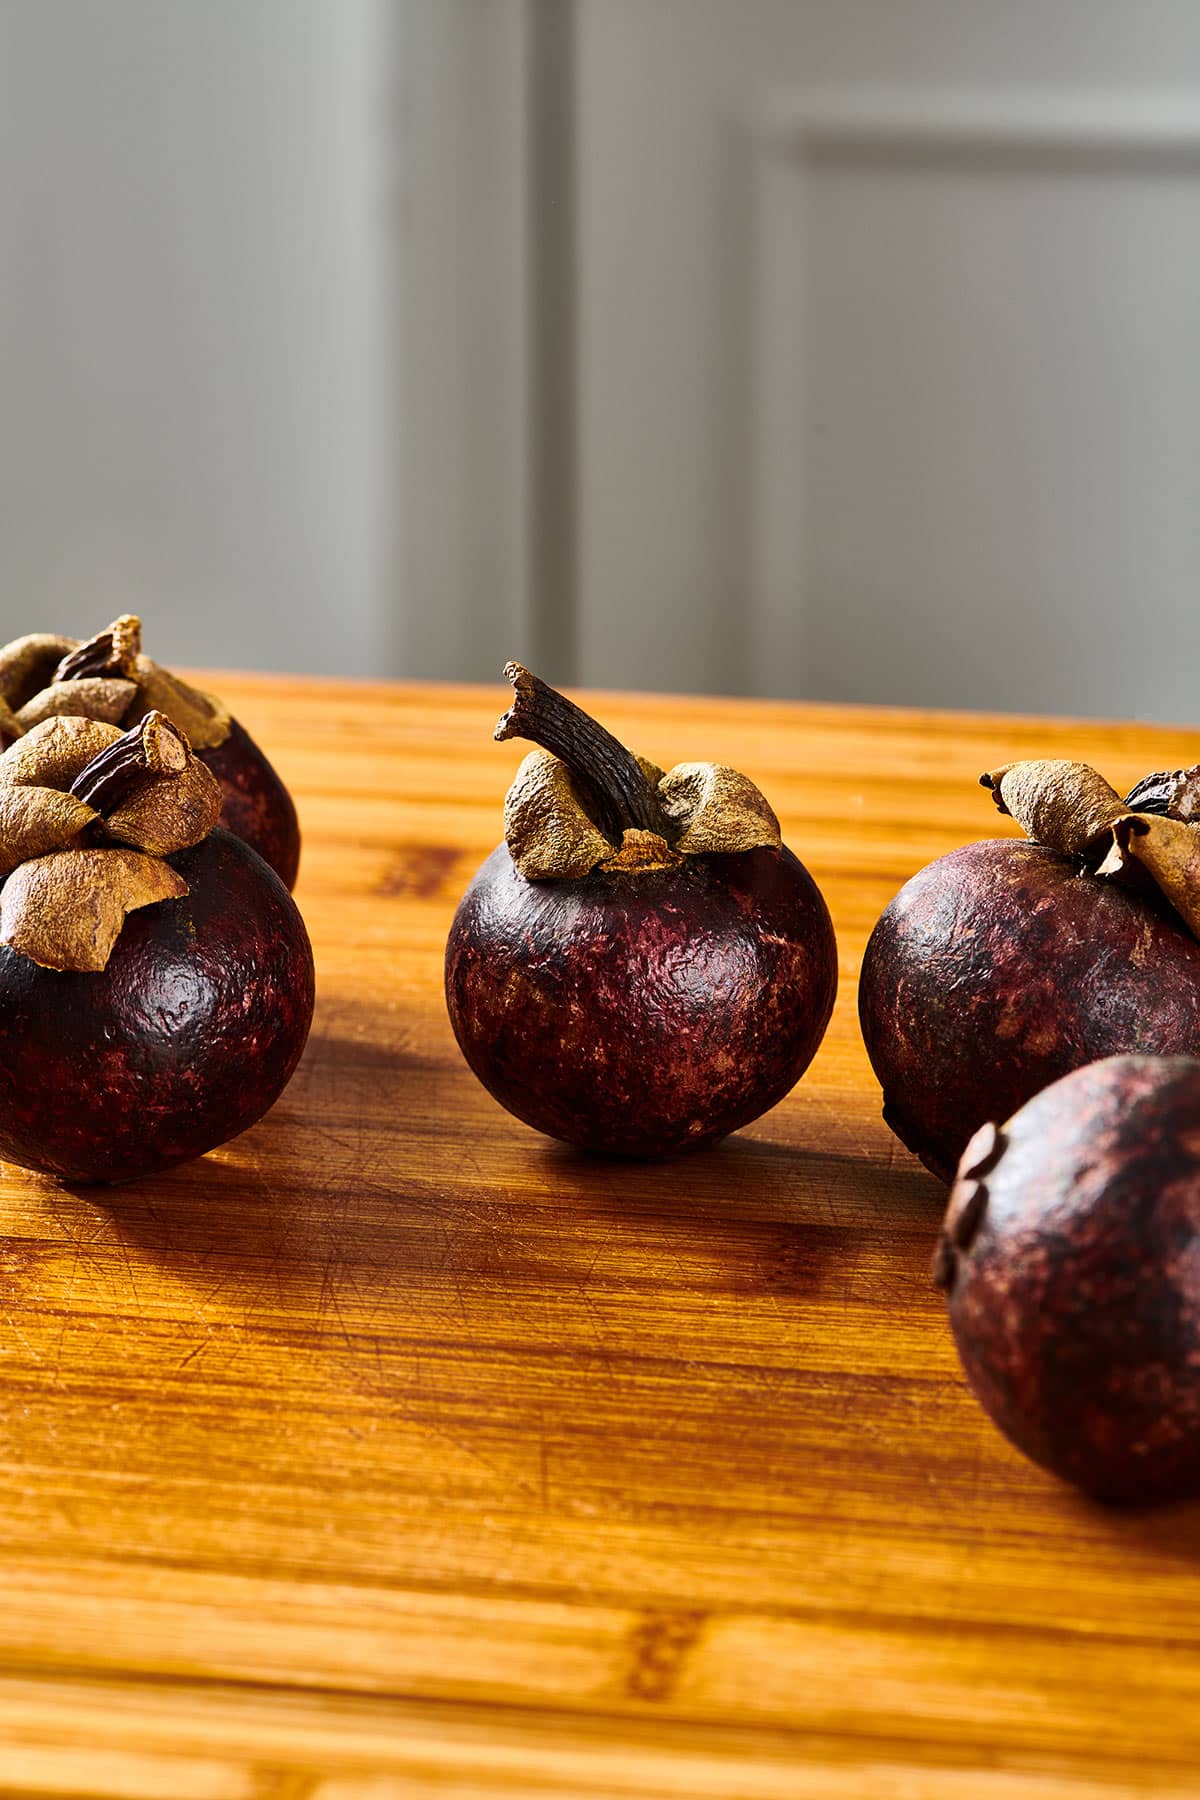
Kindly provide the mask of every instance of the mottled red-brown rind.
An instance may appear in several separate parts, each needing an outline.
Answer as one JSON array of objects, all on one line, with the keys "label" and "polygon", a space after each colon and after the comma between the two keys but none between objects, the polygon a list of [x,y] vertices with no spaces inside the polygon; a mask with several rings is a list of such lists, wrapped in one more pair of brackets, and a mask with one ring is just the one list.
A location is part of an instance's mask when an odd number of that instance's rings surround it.
[{"label": "mottled red-brown rind", "polygon": [[966,1142],[985,1120],[1008,1117],[1042,1088],[1080,1065],[1115,1054],[1200,1054],[1200,947],[1165,905],[1098,880],[1070,858],[1021,840],[991,840],[964,847],[929,865],[905,885],[881,916],[866,947],[858,998],[863,1036],[884,1096],[884,1116],[903,1142],[941,1179],[948,1181]]},{"label": "mottled red-brown rind", "polygon": [[131,913],[102,974],[48,971],[8,948],[0,948],[0,1158],[75,1181],[116,1183],[143,1176],[204,1153],[246,1129],[270,1107],[290,1078],[307,1039],[315,996],[312,954],[302,919],[281,881],[242,840],[219,828],[199,845],[167,858],[189,884],[189,895]]},{"label": "mottled red-brown rind", "polygon": [[229,830],[250,844],[291,891],[297,878],[300,854],[300,833],[295,807],[289,792],[268,759],[237,720],[232,720],[228,736],[220,745],[196,752],[220,782],[225,797],[220,821]]},{"label": "mottled red-brown rind", "polygon": [[595,873],[579,881],[529,882],[519,874],[502,844],[484,864],[459,905],[447,946],[446,991],[452,1025],[467,1061],[488,1090],[515,1115],[542,1132],[588,1150],[654,1159],[714,1141],[752,1120],[783,1097],[806,1069],[829,1022],[837,981],[836,945],[827,907],[811,876],[788,850],[687,858],[679,869],[634,875]]},{"label": "mottled red-brown rind", "polygon": [[[1041,1093],[1004,1127],[1001,1153],[982,1176],[985,1198],[969,1246],[954,1253],[950,1266],[949,1317],[968,1381],[992,1419],[1025,1455],[1094,1494],[1117,1501],[1155,1500],[1200,1492],[1200,1063],[1190,1058],[1120,1057],[1083,1068]],[[951,1192],[949,1223],[977,1181],[962,1177]]]}]

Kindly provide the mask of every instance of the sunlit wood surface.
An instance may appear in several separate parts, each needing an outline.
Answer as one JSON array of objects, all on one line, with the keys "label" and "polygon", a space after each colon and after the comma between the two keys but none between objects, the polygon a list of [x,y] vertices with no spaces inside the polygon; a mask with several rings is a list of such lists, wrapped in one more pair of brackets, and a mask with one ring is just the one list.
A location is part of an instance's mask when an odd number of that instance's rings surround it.
[{"label": "sunlit wood surface", "polygon": [[1103,1511],[1018,1459],[968,1396],[928,1272],[942,1192],[885,1130],[855,1019],[855,979],[869,926],[905,877],[940,852],[1002,828],[975,776],[1014,755],[1070,754],[1097,762],[1117,783],[1200,757],[1200,734],[720,701],[599,697],[597,710],[631,745],[662,764],[705,756],[744,768],[765,789],[832,906],[841,952],[841,993],[825,1047],[793,1096],[726,1146],[667,1167],[587,1163],[507,1118],[461,1064],[441,1004],[441,950],[457,895],[498,836],[502,794],[521,747],[490,742],[506,689],[392,688],[211,677],[297,792],[306,838],[299,898],[315,944],[320,999],[300,1073],[267,1121],[222,1151],[166,1177],[115,1192],[67,1189],[3,1166],[0,1256],[0,1793],[190,1800],[450,1800],[499,1795],[813,1800],[1200,1794],[1200,1508],[1137,1516]]}]

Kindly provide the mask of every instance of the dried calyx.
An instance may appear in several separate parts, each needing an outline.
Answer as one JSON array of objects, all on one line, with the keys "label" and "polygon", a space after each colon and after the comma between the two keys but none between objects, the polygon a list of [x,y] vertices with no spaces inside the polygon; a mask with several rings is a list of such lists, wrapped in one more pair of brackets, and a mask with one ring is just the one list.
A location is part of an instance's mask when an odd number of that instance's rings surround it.
[{"label": "dried calyx", "polygon": [[51,716],[27,730],[0,758],[0,942],[46,968],[87,972],[103,971],[129,911],[189,892],[186,882],[162,858],[200,842],[216,824],[223,801],[218,781],[193,754],[185,734],[160,711],[151,711],[124,734],[114,724],[78,716]]},{"label": "dried calyx", "polygon": [[1151,881],[1184,921],[1193,936],[1200,938],[1200,766],[1148,775],[1122,798],[1096,770],[1085,764],[1057,759],[1012,763],[980,776],[981,784],[990,789],[999,812],[1013,816],[1034,841],[1081,860],[1097,876],[1137,887]]},{"label": "dried calyx", "polygon": [[680,764],[667,773],[630,752],[578,706],[515,662],[504,671],[514,687],[514,703],[498,722],[494,735],[498,742],[520,736],[542,747],[525,757],[505,800],[505,839],[515,866],[529,880],[579,879],[595,869],[632,875],[680,866],[688,856],[737,853],[763,847],[780,848],[779,821],[761,792],[740,772],[710,762]]},{"label": "dried calyx", "polygon": [[131,727],[152,711],[160,711],[185,733],[195,751],[215,748],[229,736],[231,717],[217,699],[188,685],[141,653],[141,621],[133,615],[124,615],[87,642],[50,634],[36,634],[19,638],[0,649],[0,734],[9,744],[51,717],[67,715]]}]

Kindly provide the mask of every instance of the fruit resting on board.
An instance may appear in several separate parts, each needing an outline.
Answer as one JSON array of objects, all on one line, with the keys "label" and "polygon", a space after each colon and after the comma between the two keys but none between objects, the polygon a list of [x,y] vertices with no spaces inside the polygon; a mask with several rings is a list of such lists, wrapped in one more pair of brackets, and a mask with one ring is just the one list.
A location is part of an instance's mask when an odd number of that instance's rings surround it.
[{"label": "fruit resting on board", "polygon": [[902,888],[874,927],[863,961],[858,1001],[864,1041],[883,1091],[885,1118],[909,1149],[947,1181],[968,1139],[985,1120],[1008,1116],[1047,1084],[1087,1062],[1118,1053],[1200,1054],[1200,828],[1195,821],[1200,772],[1191,770],[1147,778],[1123,801],[1095,772],[1078,763],[1019,763],[984,777],[1002,811],[1011,811],[1035,841],[989,840],[964,847],[925,867]]},{"label": "fruit resting on board", "polygon": [[166,715],[152,710],[125,734],[114,725],[75,716],[51,717],[22,734],[0,759],[0,1158],[78,1182],[120,1182],[151,1173],[211,1149],[252,1124],[281,1093],[303,1051],[313,1010],[313,960],[303,922],[283,883],[247,844],[215,825],[221,810],[221,787]]},{"label": "fruit resting on board", "polygon": [[1194,1491],[1200,1481],[1200,1060],[1126,1056],[1093,1063],[1046,1088],[1003,1126],[984,1125],[965,1151],[951,1195],[935,1264],[935,1279],[946,1291],[951,1326],[969,1383],[994,1422],[1028,1457],[1102,1498],[1149,1501]]},{"label": "fruit resting on board", "polygon": [[505,804],[505,838],[469,886],[453,921],[446,953],[446,994],[452,1026],[468,1063],[487,1089],[516,1116],[541,1131],[587,1150],[654,1159],[711,1142],[754,1119],[788,1093],[808,1065],[828,1024],[837,984],[836,944],[827,908],[811,876],[780,840],[778,821],[763,796],[743,775],[715,764],[680,764],[667,774],[634,756],[565,697],[513,663],[514,704],[496,728],[496,738],[524,737],[541,746],[523,761]]}]

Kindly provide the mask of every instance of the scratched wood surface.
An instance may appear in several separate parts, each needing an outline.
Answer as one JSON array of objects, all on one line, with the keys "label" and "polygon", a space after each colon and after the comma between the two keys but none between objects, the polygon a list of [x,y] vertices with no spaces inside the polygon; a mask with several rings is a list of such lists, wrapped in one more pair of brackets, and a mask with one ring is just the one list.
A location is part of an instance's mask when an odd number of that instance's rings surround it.
[{"label": "scratched wood surface", "polygon": [[521,748],[489,741],[506,690],[362,687],[222,677],[218,685],[294,786],[306,834],[299,900],[315,943],[320,998],[308,1054],[291,1087],[262,1125],[204,1161],[124,1191],[72,1190],[0,1165],[0,1792],[149,1797],[153,1800],[388,1800],[394,1796],[878,1796],[1087,1797],[1200,1793],[1200,1510],[1114,1515],[1066,1490],[1009,1451],[967,1394],[927,1271],[942,1192],[885,1130],[855,1019],[855,979],[869,926],[903,879],[938,853],[1003,828],[974,780],[982,767],[1036,752],[1094,759],[1116,782],[1200,757],[1200,734],[761,704],[607,697],[597,707],[628,742],[662,764],[706,756],[744,768],[766,790],[832,906],[843,969],[835,1021],[810,1073],[784,1105],[721,1148],[663,1168],[588,1163],[503,1114],[460,1063],[441,1003],[441,947],[458,893],[498,836],[502,795]]}]

